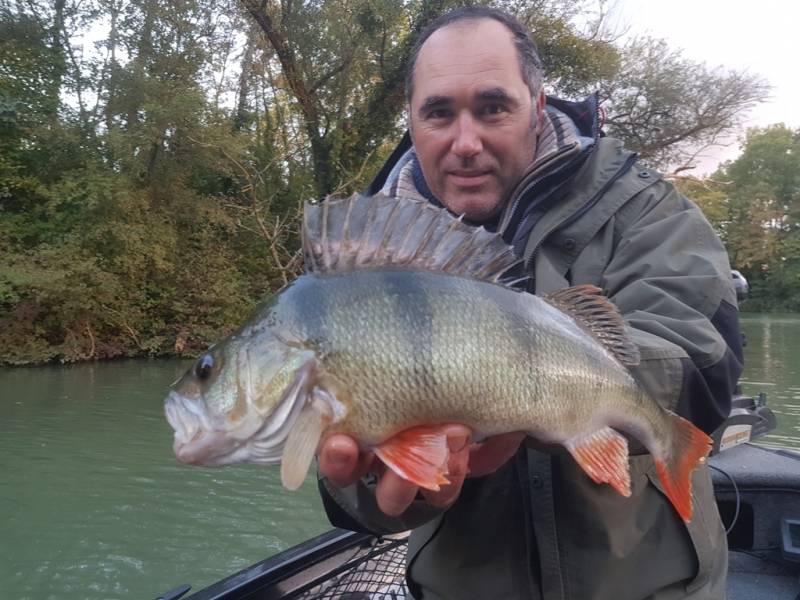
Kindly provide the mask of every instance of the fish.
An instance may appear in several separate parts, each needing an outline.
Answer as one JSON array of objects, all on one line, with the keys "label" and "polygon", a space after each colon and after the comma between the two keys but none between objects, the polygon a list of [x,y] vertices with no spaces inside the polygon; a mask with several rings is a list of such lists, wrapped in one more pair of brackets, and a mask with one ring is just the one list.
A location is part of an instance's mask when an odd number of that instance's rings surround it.
[{"label": "fish", "polygon": [[651,454],[666,496],[686,523],[692,516],[691,475],[711,450],[711,438],[690,422],[662,407],[640,386],[628,367],[639,363],[639,352],[620,313],[597,286],[578,285],[540,297],[520,290],[520,260],[498,234],[467,224],[444,209],[410,199],[358,195],[306,204],[301,227],[305,272],[257,307],[251,318],[227,338],[211,347],[172,388],[165,402],[166,418],[174,430],[173,449],[178,459],[188,464],[215,466],[239,463],[280,464],[282,484],[296,490],[307,477],[321,439],[336,432],[350,435],[404,479],[434,491],[447,483],[448,450],[443,425],[457,423],[469,426],[475,440],[521,430],[542,443],[562,445],[595,484],[608,484],[622,496],[631,496],[628,436],[638,441]]}]

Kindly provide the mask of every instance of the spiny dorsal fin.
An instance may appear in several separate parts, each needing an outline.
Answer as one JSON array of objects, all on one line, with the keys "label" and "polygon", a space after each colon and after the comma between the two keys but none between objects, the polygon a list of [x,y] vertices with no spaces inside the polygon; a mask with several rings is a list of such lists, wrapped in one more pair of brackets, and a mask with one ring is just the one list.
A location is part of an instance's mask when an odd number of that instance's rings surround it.
[{"label": "spiny dorsal fin", "polygon": [[613,303],[604,296],[601,289],[592,285],[580,285],[563,289],[544,296],[545,300],[563,312],[567,313],[585,328],[624,364],[630,366],[639,364],[640,356],[638,348],[628,335],[624,321]]},{"label": "spiny dorsal fin", "polygon": [[497,283],[509,283],[512,269],[522,262],[498,234],[464,223],[446,210],[427,203],[406,198],[393,198],[380,194],[371,197],[358,195],[347,198],[327,198],[322,202],[305,204],[302,236],[306,271],[322,274],[337,273],[378,266],[398,266],[454,274]]}]

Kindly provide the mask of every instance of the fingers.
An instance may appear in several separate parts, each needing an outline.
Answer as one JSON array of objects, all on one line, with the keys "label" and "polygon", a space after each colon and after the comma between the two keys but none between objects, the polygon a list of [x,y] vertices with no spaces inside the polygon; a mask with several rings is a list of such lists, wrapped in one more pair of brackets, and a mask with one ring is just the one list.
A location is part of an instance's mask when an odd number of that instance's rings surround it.
[{"label": "fingers", "polygon": [[467,472],[469,460],[469,448],[468,444],[471,434],[470,429],[462,425],[444,425],[444,432],[447,438],[449,452],[447,477],[450,483],[442,486],[439,491],[433,491],[422,489],[400,477],[390,469],[386,469],[385,473],[381,476],[376,489],[376,498],[380,509],[389,516],[396,516],[402,514],[410,505],[420,492],[427,502],[433,506],[445,508],[453,503],[457,499]]},{"label": "fingers", "polygon": [[330,436],[323,441],[319,455],[319,473],[338,487],[345,487],[354,483],[367,473],[373,458],[371,453],[360,454],[358,444],[350,436],[335,434]]},{"label": "fingers", "polygon": [[459,495],[468,472],[470,456],[469,437],[462,434],[447,438],[450,451],[447,476],[449,483],[442,486],[439,491],[421,490],[423,496],[430,505],[441,508],[446,508],[455,502]]},{"label": "fingers", "polygon": [[449,451],[452,453],[461,451],[468,443],[471,437],[471,429],[463,425],[455,424],[450,424],[443,427],[444,432],[447,437]]},{"label": "fingers", "polygon": [[447,437],[449,455],[447,467],[449,483],[442,486],[439,491],[422,490],[376,461],[371,453],[359,453],[359,446],[350,436],[334,434],[323,441],[319,455],[319,472],[333,484],[339,487],[346,487],[356,482],[370,470],[379,473],[379,480],[375,490],[376,500],[381,511],[390,516],[397,516],[403,513],[415,499],[420,491],[427,502],[433,506],[445,508],[451,505],[457,499],[470,466],[471,449],[469,443],[472,430],[462,425],[453,424],[444,426],[444,432]]},{"label": "fingers", "polygon": [[380,477],[375,491],[377,503],[381,511],[387,515],[392,516],[397,516],[401,514],[405,511],[415,498],[419,489],[417,486],[402,478],[390,469],[386,469],[384,473]]},{"label": "fingers", "polygon": [[479,444],[473,444],[470,452],[469,469],[471,477],[479,477],[492,473],[508,461],[516,452],[526,435],[524,432],[512,432],[491,437]]},{"label": "fingers", "polygon": [[[319,472],[333,484],[339,487],[345,487],[354,483],[367,473],[373,462],[374,455],[370,453],[360,458],[358,444],[348,436],[335,434],[326,439],[322,444],[319,456]],[[417,486],[401,478],[390,469],[386,469],[381,465],[376,465],[374,470],[381,471],[376,489],[376,500],[381,511],[390,516],[396,516],[404,512],[414,499],[418,490]]]}]

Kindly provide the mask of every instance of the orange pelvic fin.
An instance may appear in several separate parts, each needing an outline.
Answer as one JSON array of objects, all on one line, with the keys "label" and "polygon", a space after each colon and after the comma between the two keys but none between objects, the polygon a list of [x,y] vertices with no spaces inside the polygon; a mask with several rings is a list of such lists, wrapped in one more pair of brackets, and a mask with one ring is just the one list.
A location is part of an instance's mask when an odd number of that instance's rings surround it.
[{"label": "orange pelvic fin", "polygon": [[627,497],[631,495],[630,486],[630,475],[628,465],[628,449],[627,440],[619,433],[608,427],[604,427],[588,434],[575,437],[567,441],[565,445],[575,460],[592,480],[598,483],[608,483],[620,494]]},{"label": "orange pelvic fin", "polygon": [[375,455],[396,473],[405,479],[423,488],[437,492],[441,485],[450,483],[446,477],[449,452],[446,435],[442,428],[434,426],[418,426],[403,431],[385,441],[374,449]]},{"label": "orange pelvic fin", "polygon": [[666,495],[683,520],[688,523],[691,519],[692,515],[691,475],[695,468],[704,461],[711,448],[712,442],[711,438],[690,422],[676,415],[670,414],[674,428],[671,451],[667,457],[654,457],[657,473]]}]

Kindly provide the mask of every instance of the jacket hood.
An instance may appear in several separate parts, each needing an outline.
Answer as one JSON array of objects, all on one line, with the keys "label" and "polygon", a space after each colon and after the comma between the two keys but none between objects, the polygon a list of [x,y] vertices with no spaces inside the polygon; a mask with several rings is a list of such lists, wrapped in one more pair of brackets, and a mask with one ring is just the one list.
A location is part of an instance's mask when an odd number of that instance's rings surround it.
[{"label": "jacket hood", "polygon": [[570,118],[580,136],[596,139],[604,135],[601,129],[602,124],[599,115],[599,94],[595,92],[582,101],[569,101],[547,95],[547,106],[550,106],[560,111]]}]

